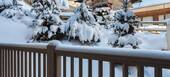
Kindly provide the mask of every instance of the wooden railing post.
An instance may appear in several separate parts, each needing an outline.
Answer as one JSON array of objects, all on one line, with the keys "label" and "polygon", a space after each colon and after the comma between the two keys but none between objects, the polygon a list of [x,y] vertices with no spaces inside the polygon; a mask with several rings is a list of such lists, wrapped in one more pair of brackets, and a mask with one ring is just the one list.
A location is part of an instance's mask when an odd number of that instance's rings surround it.
[{"label": "wooden railing post", "polygon": [[2,70],[1,66],[2,64],[1,60],[2,56],[1,47],[0,50],[0,77],[2,73],[1,68]]},{"label": "wooden railing post", "polygon": [[47,48],[47,77],[61,77],[61,56],[58,56],[55,52],[55,47],[52,43],[48,45]]},{"label": "wooden railing post", "polygon": [[54,67],[56,66],[55,61],[55,56],[56,56],[54,52],[55,48],[52,44],[49,44],[47,47],[47,77],[56,77],[56,69]]},{"label": "wooden railing post", "polygon": [[166,34],[167,40],[167,47],[169,51],[170,49],[170,20],[168,21],[167,22],[167,36]]},{"label": "wooden railing post", "polygon": [[56,70],[57,74],[56,72],[57,75],[55,76],[60,77],[61,77],[61,68],[62,70],[61,63],[62,63],[61,60],[61,56],[57,56],[57,60],[56,63],[57,61],[56,65],[57,63],[56,68]]}]

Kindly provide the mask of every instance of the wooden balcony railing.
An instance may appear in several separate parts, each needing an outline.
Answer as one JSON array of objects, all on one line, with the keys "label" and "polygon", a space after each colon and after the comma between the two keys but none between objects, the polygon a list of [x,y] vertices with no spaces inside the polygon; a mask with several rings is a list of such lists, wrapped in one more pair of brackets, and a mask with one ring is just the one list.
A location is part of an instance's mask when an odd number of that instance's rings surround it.
[{"label": "wooden balcony railing", "polygon": [[[55,46],[51,44],[47,45],[40,45],[26,44],[28,45],[22,44],[0,44],[0,77],[67,77],[66,75],[69,69],[70,71],[70,77],[75,77],[74,73],[76,69],[75,68],[74,61],[75,63],[75,58],[79,58],[79,67],[78,65],[79,72],[77,72],[79,76],[79,77],[83,77],[83,60],[86,59],[88,60],[88,66],[87,64],[88,72],[88,77],[93,77],[91,76],[95,73],[92,72],[93,64],[93,60],[99,61],[98,62],[98,73],[97,73],[99,77],[105,77],[103,71],[107,71],[110,72],[110,77],[115,77],[115,66],[118,65],[122,65],[123,69],[123,77],[128,77],[129,66],[133,66],[137,67],[137,77],[144,77],[144,67],[146,66],[150,66],[155,68],[155,77],[162,77],[162,69],[165,68],[170,69],[170,52],[166,51],[154,51],[140,50],[126,49],[128,50],[122,49],[108,49],[100,48],[80,47],[72,47],[59,45]],[[103,62],[108,62],[110,65],[110,69],[104,70],[103,67]],[[66,66],[68,62],[70,62],[70,69]],[[70,61],[68,61],[67,61],[66,57],[71,57]]]},{"label": "wooden balcony railing", "polygon": [[138,31],[143,31],[156,32],[154,31],[159,32],[166,32],[167,30],[167,24],[168,26],[167,22],[159,21],[141,21],[140,24],[142,25],[135,29]]},{"label": "wooden balcony railing", "polygon": [[[146,31],[161,31],[166,32],[167,46],[167,50],[170,50],[170,20],[165,20],[167,21],[143,21],[139,22],[143,25],[146,24],[153,24],[160,25],[160,24],[165,25],[163,26],[167,28],[147,28],[149,29],[145,28],[138,28],[135,30]],[[168,22],[169,22],[169,23],[168,24]]]}]

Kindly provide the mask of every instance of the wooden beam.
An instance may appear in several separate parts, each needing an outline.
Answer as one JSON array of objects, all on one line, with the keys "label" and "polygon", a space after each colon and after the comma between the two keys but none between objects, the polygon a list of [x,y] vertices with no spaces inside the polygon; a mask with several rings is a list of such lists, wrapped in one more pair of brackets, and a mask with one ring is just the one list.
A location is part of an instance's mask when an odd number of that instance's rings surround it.
[{"label": "wooden beam", "polygon": [[143,17],[150,16],[162,15],[170,13],[170,8],[164,8],[166,9],[161,9],[149,11],[137,12],[135,12],[135,15],[139,17]]}]

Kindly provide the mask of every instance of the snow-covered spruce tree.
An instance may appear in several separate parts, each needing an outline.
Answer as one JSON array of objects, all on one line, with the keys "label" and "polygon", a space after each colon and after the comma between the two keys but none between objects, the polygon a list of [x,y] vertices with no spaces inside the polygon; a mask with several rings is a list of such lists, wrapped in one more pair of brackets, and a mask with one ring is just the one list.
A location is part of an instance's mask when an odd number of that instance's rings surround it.
[{"label": "snow-covered spruce tree", "polygon": [[96,21],[92,13],[93,12],[88,11],[88,9],[85,3],[82,3],[78,8],[74,10],[75,15],[71,17],[68,21],[61,29],[62,32],[67,34],[68,35],[68,39],[70,40],[74,40],[72,39],[80,41],[83,44],[90,44],[94,43],[99,42],[101,37],[100,26]]},{"label": "snow-covered spruce tree", "polygon": [[4,6],[8,7],[4,9],[0,14],[0,15],[5,17],[8,18],[14,19],[19,20],[17,19],[22,19],[22,17],[27,16],[28,16],[29,13],[27,12],[29,11],[22,7],[23,5],[18,3],[18,2],[14,0],[13,4],[9,4],[5,5]]},{"label": "snow-covered spruce tree", "polygon": [[114,34],[114,39],[112,41],[113,46],[116,47],[122,47],[129,46],[129,45],[133,48],[135,49],[140,47],[137,46],[142,43],[141,42],[135,35],[135,27],[139,25],[139,23],[136,18],[136,17],[132,11],[128,10],[128,0],[123,0],[123,9],[116,12],[115,15],[114,19],[115,19],[113,26],[114,33],[113,36]]},{"label": "snow-covered spruce tree", "polygon": [[94,14],[94,16],[97,22],[101,24],[99,25],[103,25],[107,28],[109,28],[111,24],[112,21],[113,23],[113,18],[114,14],[112,8],[110,7],[111,3],[107,3],[109,2],[105,3],[107,2],[103,3],[99,3],[95,5],[92,7]]},{"label": "snow-covered spruce tree", "polygon": [[48,2],[50,1],[46,0],[42,0],[41,2],[38,0],[33,3],[33,7],[32,11],[35,17],[36,18],[32,21],[34,21],[32,25],[34,28],[35,26],[34,32],[35,30],[33,37],[33,41],[40,41],[38,42],[44,41],[55,40],[62,39],[64,36],[64,34],[60,32],[60,27],[63,23],[59,16],[60,12],[60,10],[55,2],[55,1]]},{"label": "snow-covered spruce tree", "polygon": [[16,4],[16,1],[12,0],[0,0],[0,12],[1,12],[6,9],[10,7],[11,6]]}]

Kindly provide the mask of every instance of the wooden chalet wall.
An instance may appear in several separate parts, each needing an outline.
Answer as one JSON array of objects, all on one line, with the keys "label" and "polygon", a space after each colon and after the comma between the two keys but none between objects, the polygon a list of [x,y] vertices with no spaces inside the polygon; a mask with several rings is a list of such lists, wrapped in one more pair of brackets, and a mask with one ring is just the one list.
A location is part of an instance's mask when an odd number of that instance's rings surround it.
[{"label": "wooden chalet wall", "polygon": [[142,20],[147,17],[153,17],[151,18],[155,21],[162,20],[169,18],[170,18],[170,16],[167,15],[170,15],[170,3],[165,3],[167,4],[163,4],[157,5],[149,6],[141,8],[133,9],[133,10],[138,17],[142,19],[140,20]]},{"label": "wooden chalet wall", "polygon": [[29,4],[32,4],[33,0],[23,0]]}]

